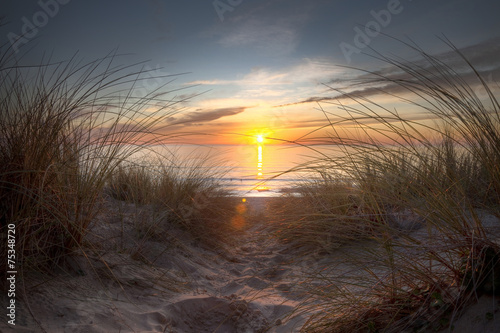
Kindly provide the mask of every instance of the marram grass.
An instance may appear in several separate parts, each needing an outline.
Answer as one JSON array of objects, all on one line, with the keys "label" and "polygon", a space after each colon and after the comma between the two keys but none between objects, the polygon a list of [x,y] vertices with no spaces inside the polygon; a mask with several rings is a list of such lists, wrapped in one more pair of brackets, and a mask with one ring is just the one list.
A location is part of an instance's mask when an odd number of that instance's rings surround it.
[{"label": "marram grass", "polygon": [[[159,125],[169,116],[176,112],[176,101],[165,97],[170,92],[164,87],[144,97],[134,97],[134,88],[141,85],[143,72],[139,66],[115,66],[117,56],[112,54],[102,59],[83,64],[74,58],[66,62],[52,64],[48,62],[35,66],[20,66],[11,54],[11,50],[3,48],[0,60],[0,219],[3,236],[8,225],[15,225],[16,235],[16,260],[21,276],[29,270],[50,271],[61,263],[68,254],[81,245],[89,226],[100,211],[104,188],[112,175],[120,172],[120,164],[145,146],[167,139],[169,134],[155,134],[158,129],[166,130]],[[0,255],[6,258],[6,247],[2,247]]]},{"label": "marram grass", "polygon": [[[339,146],[346,153],[341,158],[327,156],[310,169],[323,175],[324,183],[302,186],[301,198],[292,198],[308,205],[291,205],[272,217],[279,239],[310,250],[344,254],[344,263],[352,268],[352,276],[336,270],[311,273],[304,285],[311,298],[296,311],[313,313],[302,329],[307,332],[395,332],[449,328],[465,306],[484,293],[500,295],[500,248],[490,227],[483,224],[484,215],[500,216],[500,107],[498,101],[498,87],[487,83],[478,71],[456,47],[446,42],[454,52],[460,71],[447,65],[447,59],[431,56],[419,48],[409,45],[420,57],[421,61],[411,62],[375,55],[399,74],[383,76],[380,72],[366,72],[366,83],[399,88],[401,100],[434,122],[416,120],[402,116],[398,110],[371,100],[359,93],[347,93],[334,89],[340,95],[338,102],[326,103],[320,106],[326,116],[330,131],[329,143]],[[353,246],[363,239],[368,240],[352,254],[335,250],[342,246]],[[327,110],[327,103],[341,109],[337,114]],[[479,89],[487,94],[481,98],[475,94]],[[347,124],[353,131],[342,130]],[[344,177],[338,179],[338,169]],[[347,177],[351,185],[344,183]]]},{"label": "marram grass", "polygon": [[123,164],[112,173],[106,184],[106,192],[116,199],[130,202],[136,205],[152,205],[155,210],[163,212],[171,224],[175,224],[187,230],[198,240],[206,245],[219,246],[231,238],[231,234],[236,231],[232,226],[229,219],[236,214],[235,209],[237,198],[231,196],[223,187],[222,177],[223,173],[215,165],[211,165],[209,156],[201,156],[200,162],[193,163],[171,160],[167,163],[165,158],[156,155],[156,159],[151,158],[147,165],[140,165],[132,163]]}]

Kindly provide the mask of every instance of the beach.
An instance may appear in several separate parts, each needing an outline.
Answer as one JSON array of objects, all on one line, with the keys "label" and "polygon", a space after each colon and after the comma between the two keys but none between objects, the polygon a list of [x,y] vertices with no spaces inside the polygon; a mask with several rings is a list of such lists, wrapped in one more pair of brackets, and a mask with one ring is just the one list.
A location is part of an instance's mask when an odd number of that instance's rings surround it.
[{"label": "beach", "polygon": [[[137,219],[146,220],[153,214],[150,207],[138,208],[131,204],[108,198],[104,212],[89,231],[82,248],[75,252],[58,271],[28,278],[19,301],[16,327],[0,323],[3,332],[174,332],[180,333],[213,332],[225,333],[252,332],[299,332],[302,326],[314,312],[314,299],[302,285],[311,285],[311,272],[331,269],[348,271],[354,268],[341,260],[343,251],[354,253],[364,246],[379,246],[369,242],[354,243],[327,255],[320,252],[301,254],[299,250],[284,245],[275,238],[266,223],[270,198],[262,197],[239,198],[240,232],[235,234],[232,245],[220,249],[210,248],[196,242],[192,235],[167,222],[152,237],[142,240],[137,231]],[[482,296],[478,303],[472,302],[462,318],[454,324],[458,332],[495,332],[500,322],[497,314],[499,310],[498,300],[490,296]],[[489,224],[496,227],[498,220],[490,216]],[[296,311],[305,304],[309,311]],[[319,287],[323,281],[319,280],[313,282]],[[426,232],[416,230],[415,234]],[[494,320],[487,314],[494,314]],[[339,278],[339,288],[343,282]]]},{"label": "beach", "polygon": [[489,0],[433,2],[417,1],[286,1],[189,1],[86,1],[44,0],[27,2],[4,0],[0,20],[0,172],[0,308],[0,332],[107,332],[329,333],[500,332],[500,57],[500,3]]},{"label": "beach", "polygon": [[[293,287],[300,283],[299,270],[305,268],[294,264],[293,254],[283,253],[280,245],[266,234],[266,227],[262,222],[267,198],[252,197],[243,204],[253,225],[244,225],[245,230],[234,238],[234,247],[220,252],[199,246],[187,232],[166,225],[161,238],[138,241],[134,228],[137,211],[132,205],[116,201],[110,202],[105,216],[100,216],[89,233],[87,246],[74,254],[60,271],[26,281],[26,292],[20,299],[16,326],[8,326],[2,322],[2,332],[222,332],[296,332],[307,317],[300,315],[291,319],[287,318],[305,295],[293,292]],[[141,211],[140,216],[145,219],[146,211]]]}]

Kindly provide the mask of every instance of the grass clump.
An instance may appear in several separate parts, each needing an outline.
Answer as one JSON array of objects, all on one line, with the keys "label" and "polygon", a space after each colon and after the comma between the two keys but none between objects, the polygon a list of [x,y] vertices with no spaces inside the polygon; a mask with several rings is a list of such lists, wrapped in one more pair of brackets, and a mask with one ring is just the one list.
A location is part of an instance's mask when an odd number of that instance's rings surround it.
[{"label": "grass clump", "polygon": [[151,205],[158,211],[163,212],[162,216],[171,224],[177,225],[183,228],[204,244],[212,246],[220,246],[223,242],[228,242],[235,231],[230,222],[230,218],[235,214],[236,198],[231,197],[228,192],[223,189],[222,176],[221,172],[215,167],[208,165],[209,158],[207,156],[195,159],[201,161],[192,163],[187,162],[171,161],[167,165],[164,158],[151,159],[147,166],[132,164],[118,168],[111,176],[107,184],[107,192],[116,199],[132,202],[137,205]]},{"label": "grass clump", "polygon": [[[67,62],[52,64],[48,62],[34,66],[21,66],[4,48],[0,57],[0,161],[0,210],[1,232],[4,236],[8,227],[14,226],[16,233],[16,261],[21,272],[33,270],[49,271],[55,266],[60,264],[68,253],[80,246],[89,226],[100,209],[103,189],[107,180],[117,169],[121,163],[144,145],[155,142],[158,137],[154,135],[153,130],[161,120],[175,112],[174,102],[162,98],[167,91],[157,91],[143,98],[133,98],[134,85],[140,85],[143,70],[115,65],[116,56],[112,55],[84,65],[75,58]],[[2,247],[1,254],[7,258],[6,247]],[[151,112],[150,107],[155,107],[156,112]]]},{"label": "grass clump", "polygon": [[[420,330],[427,328],[445,328],[457,318],[464,307],[483,293],[498,294],[500,257],[500,247],[497,242],[500,194],[500,108],[497,97],[498,87],[488,85],[479,72],[456,47],[448,43],[455,56],[452,60],[430,55],[419,48],[409,45],[420,56],[420,60],[411,62],[375,55],[391,67],[391,71],[364,72],[365,83],[382,87],[378,93],[384,95],[384,86],[391,98],[393,89],[402,92],[397,98],[432,121],[414,119],[368,98],[361,89],[350,94],[339,90],[338,101],[332,103],[340,108],[344,115],[333,114],[321,108],[327,118],[330,129],[329,143],[337,146],[345,153],[341,157],[324,155],[319,166],[311,168],[334,178],[338,170],[353,183],[348,191],[314,185],[297,200],[314,200],[312,212],[306,208],[295,222],[286,222],[280,231],[286,233],[289,226],[306,222],[306,229],[291,227],[295,239],[302,245],[309,243],[313,234],[336,229],[336,236],[359,238],[352,229],[342,227],[344,220],[352,221],[352,214],[376,227],[365,235],[376,241],[375,245],[364,247],[344,256],[344,264],[352,269],[339,272],[315,272],[310,278],[309,290],[314,300],[309,307],[305,302],[302,310],[316,312],[302,329],[309,332],[384,331]],[[481,99],[475,93],[480,87],[487,95]],[[356,208],[345,199],[350,197],[360,204]],[[487,217],[494,222],[487,225],[483,223]]]},{"label": "grass clump", "polygon": [[349,242],[363,238],[367,239],[376,234],[380,216],[376,214],[366,202],[364,196],[353,185],[350,180],[326,178],[312,183],[304,183],[298,186],[292,193],[280,197],[272,198],[270,206],[270,219],[276,237],[282,242],[287,244],[291,247],[299,247],[306,251],[318,251],[328,253]]}]

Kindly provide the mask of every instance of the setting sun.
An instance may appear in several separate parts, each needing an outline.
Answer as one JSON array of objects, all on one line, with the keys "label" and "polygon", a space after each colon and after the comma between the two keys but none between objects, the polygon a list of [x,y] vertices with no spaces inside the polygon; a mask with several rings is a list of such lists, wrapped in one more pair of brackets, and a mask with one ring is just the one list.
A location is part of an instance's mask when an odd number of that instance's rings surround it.
[{"label": "setting sun", "polygon": [[257,142],[262,143],[264,142],[264,137],[261,135],[257,135]]}]

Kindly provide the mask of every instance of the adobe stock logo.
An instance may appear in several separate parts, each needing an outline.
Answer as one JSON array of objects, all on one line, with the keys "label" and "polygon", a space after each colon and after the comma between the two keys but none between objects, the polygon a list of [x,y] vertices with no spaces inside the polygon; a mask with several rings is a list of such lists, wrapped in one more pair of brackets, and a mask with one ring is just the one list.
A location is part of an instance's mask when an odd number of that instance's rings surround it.
[{"label": "adobe stock logo", "polygon": [[490,95],[491,91],[489,93],[488,90],[491,90],[500,89],[500,85],[499,85],[498,81],[494,80],[493,75],[493,73],[489,73],[487,76],[483,76],[484,83],[480,83],[473,91],[473,95],[483,101],[490,99]]},{"label": "adobe stock logo", "polygon": [[146,65],[142,71],[141,69],[141,78],[137,80],[137,87],[135,85],[131,96],[140,99],[151,97],[153,96],[149,95],[155,92],[159,92],[158,90],[164,86],[167,82],[165,78],[173,76],[171,73],[164,71],[164,69],[158,65],[154,68],[148,65]]},{"label": "adobe stock logo", "polygon": [[39,0],[38,4],[41,9],[33,14],[30,21],[25,15],[21,19],[23,23],[20,36],[13,32],[8,33],[7,37],[13,49],[16,53],[19,51],[19,47],[27,43],[39,33],[39,29],[45,27],[48,23],[50,19],[55,17],[59,13],[60,5],[67,5],[72,0]]},{"label": "adobe stock logo", "polygon": [[370,13],[373,20],[371,20],[364,25],[364,29],[357,27],[354,28],[355,35],[352,44],[344,42],[340,42],[339,46],[348,64],[351,63],[353,54],[358,54],[371,43],[372,39],[377,37],[382,31],[382,29],[387,27],[391,23],[393,16],[401,13],[404,8],[402,5],[400,0],[389,0],[385,9],[379,10],[380,11],[371,10]]},{"label": "adobe stock logo", "polygon": [[242,0],[214,0],[212,4],[222,23],[224,20],[224,13],[229,12],[227,11],[231,12],[244,1]]}]

